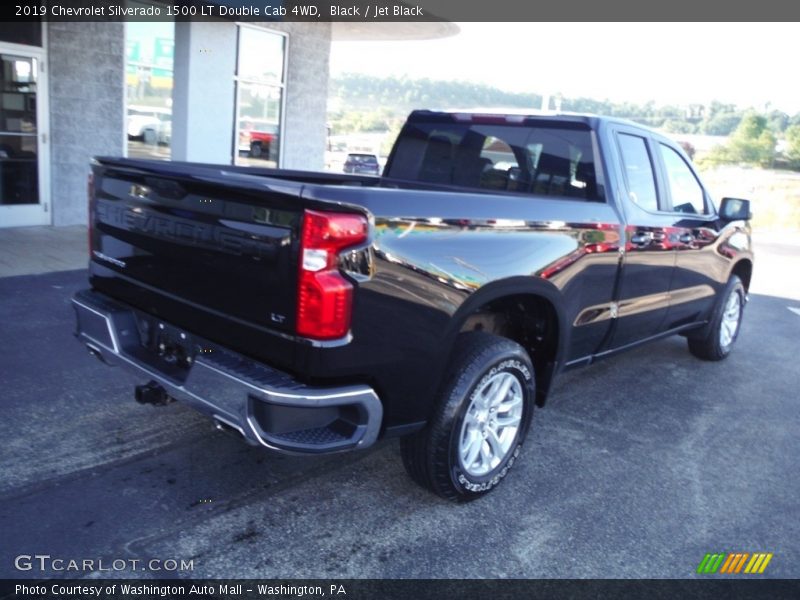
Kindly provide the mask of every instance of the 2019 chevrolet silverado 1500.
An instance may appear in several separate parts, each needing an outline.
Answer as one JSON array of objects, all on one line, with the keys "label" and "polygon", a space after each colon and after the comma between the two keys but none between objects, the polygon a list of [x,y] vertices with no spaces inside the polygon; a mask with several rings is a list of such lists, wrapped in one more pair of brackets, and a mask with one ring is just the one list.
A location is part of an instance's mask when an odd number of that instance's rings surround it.
[{"label": "2019 chevrolet silverado 1500", "polygon": [[104,362],[125,365],[150,383],[135,388],[140,402],[162,403],[176,397],[212,417],[219,427],[238,433],[251,443],[290,453],[320,453],[365,448],[384,436],[401,435],[402,459],[413,480],[447,498],[463,501],[484,494],[502,480],[519,455],[535,406],[543,406],[556,373],[670,334],[683,334],[692,353],[708,361],[726,358],[737,339],[753,267],[747,200],[724,199],[718,210],[680,147],[657,133],[628,122],[592,116],[558,115],[522,116],[415,111],[404,125],[381,178],[101,157],[94,161],[90,181],[90,285],[74,297],[79,340]]}]

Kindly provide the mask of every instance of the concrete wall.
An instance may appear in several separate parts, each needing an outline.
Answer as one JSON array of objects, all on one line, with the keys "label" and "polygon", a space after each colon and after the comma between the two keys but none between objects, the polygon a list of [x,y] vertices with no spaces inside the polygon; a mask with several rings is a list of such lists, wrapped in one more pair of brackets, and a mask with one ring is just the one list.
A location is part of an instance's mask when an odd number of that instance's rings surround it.
[{"label": "concrete wall", "polygon": [[86,179],[89,172],[89,159],[96,155],[122,155],[125,143],[124,28],[123,23],[49,22],[47,26],[47,73],[49,78],[51,190],[51,203],[54,225],[86,224]]},{"label": "concrete wall", "polygon": [[234,77],[237,53],[237,33],[235,24],[226,22],[176,22],[175,27],[175,42],[172,133],[172,159],[189,161],[230,164],[232,157],[233,125],[235,106]]}]

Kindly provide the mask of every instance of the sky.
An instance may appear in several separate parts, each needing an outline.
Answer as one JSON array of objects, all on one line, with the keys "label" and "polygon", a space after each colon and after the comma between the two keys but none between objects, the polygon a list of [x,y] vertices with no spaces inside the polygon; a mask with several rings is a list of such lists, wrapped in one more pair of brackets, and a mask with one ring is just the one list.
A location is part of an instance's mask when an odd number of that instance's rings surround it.
[{"label": "sky", "polygon": [[481,82],[507,91],[596,98],[643,103],[652,99],[657,105],[705,103],[715,99],[744,108],[776,108],[791,114],[800,113],[800,79],[797,68],[800,58],[800,23],[459,23],[460,33],[450,38],[426,41],[383,41],[333,42],[330,69],[334,76],[345,72],[384,76],[396,76]]}]

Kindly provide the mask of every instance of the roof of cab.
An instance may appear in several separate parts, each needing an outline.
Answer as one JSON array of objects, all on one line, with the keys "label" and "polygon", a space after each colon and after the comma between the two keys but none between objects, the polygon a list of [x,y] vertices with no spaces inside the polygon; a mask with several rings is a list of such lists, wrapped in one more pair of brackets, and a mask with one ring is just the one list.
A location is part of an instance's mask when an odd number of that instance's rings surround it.
[{"label": "roof of cab", "polygon": [[564,111],[548,111],[513,108],[468,108],[470,109],[422,110],[415,110],[409,115],[408,120],[427,121],[447,120],[466,121],[482,117],[488,120],[504,120],[510,124],[521,124],[528,120],[554,120],[575,123],[582,123],[594,129],[602,122],[611,123],[616,123],[655,133],[659,133],[646,126],[626,119],[589,113],[579,113]]}]

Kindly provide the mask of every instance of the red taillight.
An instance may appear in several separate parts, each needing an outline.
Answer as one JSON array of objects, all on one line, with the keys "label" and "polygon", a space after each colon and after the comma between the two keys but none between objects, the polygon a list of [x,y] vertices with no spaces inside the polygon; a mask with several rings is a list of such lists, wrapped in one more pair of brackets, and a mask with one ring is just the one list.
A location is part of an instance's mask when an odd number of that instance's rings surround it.
[{"label": "red taillight", "polygon": [[87,202],[88,224],[88,247],[90,259],[91,261],[93,254],[93,225],[94,217],[93,213],[95,189],[93,173],[89,173],[87,180]]},{"label": "red taillight", "polygon": [[353,214],[320,212],[307,210],[304,214],[301,239],[297,318],[297,332],[300,336],[323,340],[340,338],[347,334],[350,327],[353,286],[339,272],[337,266],[338,254],[341,250],[367,241],[368,223],[363,216]]}]

